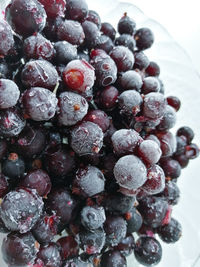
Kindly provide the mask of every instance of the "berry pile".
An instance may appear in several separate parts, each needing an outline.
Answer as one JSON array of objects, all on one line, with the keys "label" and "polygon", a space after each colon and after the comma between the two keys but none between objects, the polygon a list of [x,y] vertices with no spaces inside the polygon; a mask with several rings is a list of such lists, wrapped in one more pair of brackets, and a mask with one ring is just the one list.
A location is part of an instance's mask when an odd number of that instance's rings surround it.
[{"label": "berry pile", "polygon": [[[137,28],[135,21],[125,13],[118,22],[118,33],[108,22],[102,23],[98,13],[89,9],[85,0],[12,0],[5,10],[5,20],[0,21],[0,157],[1,164],[0,181],[0,232],[8,234],[2,245],[3,260],[10,266],[49,267],[78,267],[82,266],[107,267],[127,267],[126,256],[134,254],[137,261],[145,266],[151,266],[160,262],[162,255],[162,248],[156,236],[167,243],[173,243],[179,240],[182,231],[180,223],[171,216],[173,206],[178,203],[180,193],[177,183],[182,168],[199,155],[199,148],[192,142],[194,134],[191,128],[185,126],[179,129],[175,136],[169,131],[176,124],[176,114],[181,104],[179,99],[174,96],[165,97],[163,82],[159,79],[160,68],[157,63],[149,60],[144,51],[152,46],[155,37],[149,28]],[[57,238],[57,234],[63,234],[61,238]]]}]

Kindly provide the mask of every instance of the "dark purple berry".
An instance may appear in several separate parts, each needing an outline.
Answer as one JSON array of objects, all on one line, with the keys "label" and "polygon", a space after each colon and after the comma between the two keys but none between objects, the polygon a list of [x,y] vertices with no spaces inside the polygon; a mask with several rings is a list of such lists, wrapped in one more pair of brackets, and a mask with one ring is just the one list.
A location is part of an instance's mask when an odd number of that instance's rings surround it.
[{"label": "dark purple berry", "polygon": [[61,247],[61,255],[63,260],[65,260],[69,258],[78,256],[79,250],[79,245],[78,243],[73,236],[67,236],[65,237],[61,237],[57,242]]},{"label": "dark purple berry", "polygon": [[[45,26],[46,20],[46,13],[42,5],[36,0],[31,0],[27,2],[26,0],[13,0],[10,5],[7,6],[6,11],[6,18],[9,23],[12,27],[14,31],[23,36],[29,36],[35,32],[39,32],[42,31]],[[23,17],[23,22],[22,20]]]},{"label": "dark purple berry", "polygon": [[174,126],[176,122],[176,114],[175,109],[168,105],[167,104],[165,112],[162,119],[161,120],[161,121],[157,127],[158,130],[161,131],[166,131],[174,127]]},{"label": "dark purple berry", "polygon": [[89,122],[83,122],[79,125],[74,128],[71,132],[71,146],[74,151],[80,156],[99,153],[99,152],[102,147],[103,143],[103,132],[101,128],[96,124],[88,121]]},{"label": "dark purple berry", "polygon": [[54,46],[56,53],[55,59],[57,64],[62,64],[66,65],[67,64],[72,60],[73,60],[77,59],[78,55],[77,54],[77,50],[76,46],[73,45],[66,41],[59,41],[54,44]]},{"label": "dark purple berry", "polygon": [[99,206],[95,206],[89,207],[91,206],[86,206],[82,209],[81,214],[81,222],[83,226],[89,230],[94,230],[99,228],[102,227],[102,226],[106,219],[104,208]]},{"label": "dark purple berry", "polygon": [[174,179],[179,177],[181,173],[181,168],[180,164],[176,160],[169,158],[163,158],[160,162],[160,164],[166,176],[171,178]]},{"label": "dark purple berry", "polygon": [[200,148],[195,144],[193,143],[189,145],[187,147],[186,145],[185,156],[189,159],[194,159],[198,157],[200,153]]},{"label": "dark purple berry", "polygon": [[87,21],[86,19],[86,21],[82,23],[83,30],[85,35],[85,39],[84,42],[85,46],[91,49],[97,45],[99,40],[99,38],[101,35],[101,33],[96,24],[90,21]]},{"label": "dark purple berry", "polygon": [[7,149],[7,144],[5,140],[4,139],[0,139],[0,162],[5,155],[6,155]]},{"label": "dark purple berry", "polygon": [[124,16],[119,20],[118,25],[118,32],[121,34],[125,34],[123,33],[127,34],[132,35],[135,33],[136,25],[135,21],[129,17],[128,18],[127,13],[124,13]]},{"label": "dark purple berry", "polygon": [[23,159],[18,156],[18,154],[14,153],[10,153],[8,157],[2,162],[2,170],[3,174],[14,180],[19,178],[23,176],[25,171],[25,163]]},{"label": "dark purple berry", "polygon": [[170,205],[176,205],[178,203],[180,196],[180,191],[176,183],[172,181],[168,181],[165,185],[165,187],[163,191],[158,195],[162,197],[163,197],[167,200]]},{"label": "dark purple berry", "polygon": [[175,109],[177,112],[179,110],[181,106],[181,102],[179,98],[175,96],[169,96],[168,98],[167,96],[167,101],[168,105],[169,105]]},{"label": "dark purple berry", "polygon": [[132,234],[127,234],[125,238],[121,240],[121,241],[118,245],[113,248],[118,251],[119,251],[125,256],[129,256],[133,252],[135,245],[135,240]]},{"label": "dark purple berry", "polygon": [[127,262],[125,256],[122,255],[119,251],[113,250],[108,250],[108,251],[103,253],[101,259],[100,266],[103,267],[114,267],[118,266],[123,267],[127,267]]},{"label": "dark purple berry", "polygon": [[37,266],[54,267],[61,267],[62,263],[61,255],[60,253],[61,249],[60,246],[53,242],[46,245],[41,246],[37,255],[36,264],[39,264],[35,266]]},{"label": "dark purple berry", "polygon": [[97,100],[97,101],[102,108],[105,109],[112,109],[116,106],[119,93],[119,92],[116,87],[112,86],[107,86],[109,87],[105,87],[102,91],[101,89],[99,97]]},{"label": "dark purple berry", "polygon": [[24,177],[20,183],[20,186],[28,188],[35,189],[37,192],[39,196],[43,197],[47,196],[51,189],[51,182],[50,178],[46,172],[40,169],[36,170],[34,170],[30,172]]},{"label": "dark purple berry", "polygon": [[40,87],[48,89],[52,91],[53,91],[59,79],[58,74],[54,66],[49,62],[45,60],[33,60],[26,63],[21,73],[21,80],[25,87],[29,88],[32,87]]},{"label": "dark purple berry", "polygon": [[43,208],[43,202],[41,198],[37,195],[36,190],[26,189],[17,189],[14,191],[10,191],[3,199],[1,206],[1,217],[7,228],[13,231],[18,231],[21,233],[25,233],[31,230],[36,223],[40,216],[42,212]]},{"label": "dark purple berry", "polygon": [[109,53],[114,47],[114,45],[112,41],[109,37],[105,35],[101,35],[101,37],[100,35],[96,43],[95,48],[101,49],[105,51],[107,52],[105,53]]},{"label": "dark purple berry", "polygon": [[88,103],[85,98],[81,96],[78,94],[71,92],[64,92],[60,94],[58,98],[58,108],[59,106],[58,114],[58,118],[59,122],[61,125],[70,126],[74,125],[78,122],[82,120],[87,113],[88,109]]},{"label": "dark purple berry", "polygon": [[110,126],[110,122],[109,118],[105,112],[101,110],[97,110],[99,109],[95,110],[90,110],[84,118],[84,121],[88,121],[92,122],[96,124],[101,128],[103,132],[106,132]]},{"label": "dark purple berry", "polygon": [[174,135],[170,132],[159,132],[161,133],[157,133],[157,136],[160,142],[160,147],[162,151],[162,157],[167,157],[172,155],[176,150],[176,140]]},{"label": "dark purple berry", "polygon": [[169,243],[174,243],[178,241],[182,235],[182,229],[181,225],[176,219],[172,218],[171,217],[171,222],[170,220],[169,224],[162,226],[158,228],[157,227],[157,232],[159,236],[164,242]]},{"label": "dark purple berry", "polygon": [[105,181],[103,173],[97,168],[89,165],[88,167],[82,168],[78,170],[75,178],[73,182],[73,187],[72,189],[73,193],[84,197],[91,197],[100,193],[105,190],[104,189],[105,185]]},{"label": "dark purple berry", "polygon": [[145,117],[152,119],[157,119],[163,116],[165,112],[166,107],[166,103],[165,99],[163,95],[159,93],[150,93],[146,95],[145,94],[143,108],[143,113]]},{"label": "dark purple berry", "polygon": [[125,188],[131,189],[135,189],[134,190],[138,188],[144,184],[147,178],[147,171],[145,166],[141,160],[137,157],[133,155],[126,155],[128,156],[121,157],[117,162],[115,165],[114,170],[114,175],[116,180],[119,185]]},{"label": "dark purple berry", "polygon": [[73,197],[72,195],[67,189],[63,188],[55,188],[49,193],[46,205],[47,207],[47,211],[53,213],[51,212],[55,212],[56,216],[58,216],[62,224],[67,224],[73,219],[76,214],[77,202]]},{"label": "dark purple berry", "polygon": [[54,48],[51,42],[44,37],[39,33],[37,33],[25,39],[23,45],[23,50],[25,55],[27,59],[42,59],[50,61],[53,59],[54,55]]},{"label": "dark purple berry", "polygon": [[133,54],[127,47],[123,46],[117,46],[113,48],[113,49],[110,53],[111,58],[114,60],[117,66],[118,72],[124,72],[132,69],[134,62],[134,58]]},{"label": "dark purple berry", "polygon": [[143,94],[147,94],[153,92],[159,92],[160,88],[160,84],[158,80],[159,79],[157,79],[154,77],[146,77],[145,79],[144,77],[142,89],[141,90]]},{"label": "dark purple berry", "polygon": [[116,37],[115,44],[116,46],[120,46],[119,45],[127,47],[133,52],[136,44],[135,45],[135,41],[134,39],[131,35],[127,34],[124,34],[120,35],[117,39]]},{"label": "dark purple berry", "polygon": [[6,56],[13,47],[14,45],[14,40],[12,30],[10,26],[5,20],[1,19],[0,24],[0,38],[1,42],[0,43],[0,53],[1,57],[2,57]]},{"label": "dark purple berry", "polygon": [[30,232],[23,234],[12,232],[5,238],[4,239],[2,245],[2,254],[3,258],[6,263],[7,264],[11,266],[25,266],[28,264],[33,264],[37,254],[39,245],[33,236]]},{"label": "dark purple berry", "polygon": [[86,19],[88,21],[95,23],[98,27],[100,30],[101,26],[101,19],[99,15],[96,11],[92,10],[89,10],[88,15]]},{"label": "dark purple berry", "polygon": [[64,0],[39,0],[39,1],[43,6],[46,12],[48,17],[50,18],[54,18],[59,17],[57,16],[64,17],[65,15],[65,11],[66,1]]},{"label": "dark purple berry", "polygon": [[187,126],[182,126],[184,127],[179,128],[176,134],[178,136],[183,136],[187,139],[187,143],[190,144],[194,137],[194,133],[192,129],[191,128]]},{"label": "dark purple berry", "polygon": [[26,124],[26,122],[21,113],[21,112],[22,111],[17,108],[12,108],[8,109],[0,111],[0,134],[5,137],[10,137],[17,136],[22,131]]},{"label": "dark purple berry", "polygon": [[141,28],[137,30],[134,36],[136,43],[136,45],[139,50],[143,50],[147,49],[151,47],[154,41],[154,36],[152,32],[149,28]]},{"label": "dark purple berry", "polygon": [[156,62],[150,61],[150,63],[146,69],[145,69],[147,76],[159,76],[160,74],[160,68],[158,64]]},{"label": "dark purple berry", "polygon": [[120,84],[123,90],[135,90],[140,92],[140,90],[142,86],[142,80],[141,76],[137,72],[133,70],[126,71],[128,72],[123,73],[120,79]]},{"label": "dark purple berry", "polygon": [[35,121],[46,121],[52,118],[55,114],[58,101],[55,94],[50,91],[50,90],[40,87],[32,87],[24,92],[22,99],[22,102],[25,114]]},{"label": "dark purple berry", "polygon": [[131,116],[131,115],[134,116],[138,113],[140,112],[140,107],[143,101],[141,96],[137,91],[133,90],[126,90],[128,91],[124,91],[118,98],[119,104],[119,108],[121,113],[124,114]]},{"label": "dark purple berry", "polygon": [[104,35],[106,35],[112,39],[110,40],[113,40],[114,42],[116,34],[116,30],[114,28],[110,23],[105,22],[101,24],[101,33],[102,31]]},{"label": "dark purple berry", "polygon": [[85,0],[67,0],[66,3],[66,15],[68,19],[73,19],[73,20],[82,22],[83,21],[87,18],[89,10],[88,11],[88,6]]},{"label": "dark purple berry", "polygon": [[141,215],[135,207],[132,207],[132,208],[129,212],[125,213],[124,217],[125,217],[127,224],[127,233],[132,233],[137,232],[140,228],[142,224],[143,220]]},{"label": "dark purple berry", "polygon": [[79,22],[71,20],[65,20],[61,22],[60,23],[57,29],[57,36],[58,40],[62,41],[66,41],[72,44],[73,45],[78,45],[82,44],[85,38],[85,34],[84,33],[83,28]]},{"label": "dark purple berry", "polygon": [[149,66],[150,62],[147,56],[141,51],[138,51],[134,53],[135,60],[134,67],[135,68],[140,70],[144,70]]},{"label": "dark purple berry", "polygon": [[93,232],[92,232],[85,230],[80,232],[79,234],[80,246],[85,253],[89,255],[93,254],[100,253],[105,243],[105,233],[101,228],[99,229],[98,229]]},{"label": "dark purple berry", "polygon": [[0,173],[0,198],[3,198],[9,190],[9,182],[8,184],[9,178],[7,177],[2,173]]},{"label": "dark purple berry", "polygon": [[136,258],[139,263],[145,266],[152,266],[157,264],[160,262],[162,255],[162,248],[160,244],[155,238],[147,236],[142,236],[137,240],[136,245],[134,252]]},{"label": "dark purple berry", "polygon": [[139,145],[138,152],[139,156],[141,157],[143,161],[150,165],[154,164],[158,162],[162,154],[162,152],[158,144],[154,141],[149,140],[145,140]]}]

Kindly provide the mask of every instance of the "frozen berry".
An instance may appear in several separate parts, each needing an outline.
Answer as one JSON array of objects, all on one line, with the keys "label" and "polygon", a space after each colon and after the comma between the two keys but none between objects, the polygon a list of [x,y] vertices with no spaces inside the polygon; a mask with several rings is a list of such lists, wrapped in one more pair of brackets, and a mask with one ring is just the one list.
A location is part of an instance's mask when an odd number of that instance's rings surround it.
[{"label": "frozen berry", "polygon": [[17,85],[11,80],[5,79],[0,79],[0,109],[4,109],[12,107],[16,105],[20,95],[20,92]]},{"label": "frozen berry", "polygon": [[0,46],[0,54],[2,57],[6,56],[14,45],[14,40],[12,30],[10,26],[6,21],[1,19],[0,24],[0,41],[1,39]]}]

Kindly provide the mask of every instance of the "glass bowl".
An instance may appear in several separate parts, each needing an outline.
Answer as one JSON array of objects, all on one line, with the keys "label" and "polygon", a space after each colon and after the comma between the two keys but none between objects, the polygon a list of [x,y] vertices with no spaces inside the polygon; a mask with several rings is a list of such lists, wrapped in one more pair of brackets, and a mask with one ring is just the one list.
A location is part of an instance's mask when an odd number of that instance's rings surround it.
[{"label": "glass bowl", "polygon": [[[132,4],[115,0],[87,0],[90,9],[96,10],[100,15],[103,22],[109,22],[116,26],[124,11],[137,22],[137,27],[148,27],[154,32],[155,38],[155,42],[152,48],[145,51],[150,60],[157,61],[161,68],[161,73],[160,77],[165,85],[166,95],[175,95],[179,97],[182,103],[181,109],[178,113],[176,126],[171,132],[175,131],[178,127],[186,125],[191,127],[196,133],[194,142],[200,144],[200,121],[199,117],[200,111],[200,76],[194,68],[190,59],[183,49],[177,44],[163,26],[154,20],[147,17],[142,11]],[[163,256],[161,262],[156,266],[161,267],[196,267],[200,266],[199,258],[200,250],[200,217],[199,208],[200,198],[199,189],[200,183],[198,175],[200,160],[198,159],[190,162],[189,166],[183,170],[178,182],[181,192],[181,198],[179,204],[174,207],[172,216],[176,218],[181,222],[183,229],[183,236],[176,244],[168,245],[162,242],[163,252]],[[128,267],[143,267],[137,263],[132,255],[128,259]],[[1,0],[0,7],[3,10],[9,1],[5,0]],[[0,267],[7,267],[0,256]],[[0,235],[0,242],[2,241],[3,235]]]}]

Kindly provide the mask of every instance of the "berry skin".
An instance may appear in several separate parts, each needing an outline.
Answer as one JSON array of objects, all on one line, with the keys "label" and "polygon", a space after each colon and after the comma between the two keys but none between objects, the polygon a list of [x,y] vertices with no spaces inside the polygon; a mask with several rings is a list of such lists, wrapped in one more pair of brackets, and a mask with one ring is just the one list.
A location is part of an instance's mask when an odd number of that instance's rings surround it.
[{"label": "berry skin", "polygon": [[61,255],[63,260],[65,260],[69,258],[78,256],[79,250],[79,245],[73,236],[67,236],[65,237],[61,237],[57,242],[57,244],[59,244],[61,248]]},{"label": "berry skin", "polygon": [[5,79],[0,79],[0,109],[5,109],[10,108],[16,105],[20,95],[20,92],[17,85],[11,80]]},{"label": "berry skin", "polygon": [[89,255],[100,253],[105,243],[105,233],[101,228],[94,231],[95,232],[85,231],[87,230],[79,232],[79,234],[80,246],[85,253]]},{"label": "berry skin", "polygon": [[105,112],[101,110],[95,109],[97,110],[90,110],[84,118],[84,121],[88,121],[92,122],[96,124],[101,128],[103,132],[106,132],[110,126],[110,122],[109,118]]},{"label": "berry skin", "polygon": [[113,48],[113,49],[110,53],[111,58],[114,60],[117,66],[118,72],[124,72],[132,69],[134,62],[134,58],[133,54],[127,47],[123,46],[117,46]]},{"label": "berry skin", "polygon": [[66,41],[59,41],[54,44],[54,48],[56,52],[56,54],[55,58],[56,64],[62,64],[66,65],[67,64],[72,60],[74,60],[78,58],[77,50],[76,46],[73,45]]},{"label": "berry skin", "polygon": [[59,101],[58,104],[59,109],[58,114],[58,118],[59,122],[61,125],[70,126],[74,125],[78,122],[82,120],[87,113],[88,109],[88,103],[85,98],[81,96],[78,94],[71,92],[64,92],[59,95],[58,100]]},{"label": "berry skin", "polygon": [[86,197],[91,197],[104,191],[105,183],[105,181],[103,173],[97,168],[89,165],[85,168],[79,169],[77,172],[76,177],[73,182],[73,187],[72,189],[73,193],[81,196],[85,198]]},{"label": "berry skin", "polygon": [[63,20],[65,21],[58,22],[58,27],[55,26],[57,25],[53,26],[56,27],[57,39],[60,41],[66,41],[72,44],[73,45],[81,45],[83,42],[85,38],[85,34],[84,33],[83,28],[79,22],[71,20]]},{"label": "berry skin", "polygon": [[126,236],[127,228],[126,221],[120,216],[107,216],[104,224],[104,228],[106,235],[106,244],[108,245],[115,246],[119,244],[125,237]]},{"label": "berry skin", "polygon": [[59,16],[62,17],[64,17],[66,2],[65,0],[39,0],[39,1],[43,6],[45,10],[48,17],[51,18],[55,18]]},{"label": "berry skin", "polygon": [[54,240],[54,238],[58,231],[58,227],[59,219],[56,215],[52,215],[50,216],[45,213],[39,219],[35,225],[32,229],[32,232],[34,236],[40,244],[48,243]]},{"label": "berry skin", "polygon": [[120,110],[122,114],[125,114],[131,116],[131,115],[134,116],[138,113],[140,112],[140,107],[142,103],[142,98],[140,94],[137,91],[133,90],[129,90],[125,91],[118,97],[119,105]]},{"label": "berry skin", "polygon": [[13,231],[18,231],[21,233],[25,233],[31,230],[39,218],[42,212],[44,203],[43,202],[41,198],[37,195],[36,190],[26,189],[17,189],[14,191],[10,191],[3,199],[1,206],[1,217],[7,228]]},{"label": "berry skin", "polygon": [[143,186],[142,185],[142,190],[146,192],[149,195],[153,195],[159,193],[163,191],[165,187],[165,175],[163,169],[158,165],[153,165],[148,169],[147,176],[147,180]]},{"label": "berry skin", "polygon": [[88,11],[88,6],[85,0],[67,0],[66,3],[66,15],[68,19],[72,19],[76,21],[82,22],[87,18],[89,10]]},{"label": "berry skin", "polygon": [[137,240],[136,245],[134,252],[136,258],[139,263],[145,266],[153,266],[159,263],[161,259],[162,255],[162,248],[160,244],[155,238],[147,236],[142,236]]},{"label": "berry skin", "polygon": [[8,157],[2,163],[2,170],[3,174],[7,176],[14,181],[17,179],[21,178],[24,174],[25,170],[25,164],[24,160],[15,153],[10,153]]},{"label": "berry skin", "polygon": [[131,207],[133,208],[128,212],[124,214],[125,220],[126,218],[127,226],[127,233],[130,234],[136,232],[140,229],[142,225],[143,219],[141,215],[135,207]]},{"label": "berry skin", "polygon": [[26,88],[35,87],[40,87],[48,89],[52,91],[53,91],[59,79],[58,74],[54,66],[49,62],[45,60],[33,60],[28,62],[27,62],[23,69],[21,73],[21,80],[23,84]]},{"label": "berry skin", "polygon": [[106,251],[108,252],[104,252],[101,258],[100,267],[114,267],[118,266],[123,267],[127,267],[127,264],[125,256],[123,256],[119,251],[111,250]]},{"label": "berry skin", "polygon": [[120,79],[120,84],[123,90],[135,90],[139,92],[142,86],[142,79],[140,75],[135,71],[134,70],[130,70],[128,71],[123,73]]},{"label": "berry skin", "polygon": [[[12,27],[15,32],[23,36],[24,37],[29,36],[35,32],[39,32],[42,31],[45,26],[46,22],[46,13],[43,7],[39,2],[35,0],[31,0],[27,2],[26,0],[13,0],[10,5],[7,6],[6,11],[6,19]],[[22,20],[23,17],[23,22]]]},{"label": "berry skin", "polygon": [[105,212],[103,207],[96,206],[96,207],[85,206],[82,210],[81,213],[81,222],[83,226],[89,230],[93,230],[97,229],[102,226],[106,219]]},{"label": "berry skin", "polygon": [[177,112],[179,110],[181,106],[181,102],[179,98],[175,96],[169,96],[168,95],[167,100],[168,105],[169,105],[175,109]]},{"label": "berry skin", "polygon": [[49,61],[50,61],[53,59],[54,55],[54,48],[51,42],[44,37],[39,33],[38,33],[29,37],[24,40],[23,49],[25,55],[27,59],[43,59]]},{"label": "berry skin", "polygon": [[2,245],[2,255],[4,260],[8,265],[13,266],[25,266],[28,264],[33,264],[37,254],[39,245],[33,236],[30,232],[23,234],[22,234],[14,232],[9,234],[6,238],[4,238]]},{"label": "berry skin", "polygon": [[135,32],[136,24],[134,20],[127,16],[127,13],[125,13],[123,17],[119,20],[118,25],[118,32],[121,34],[126,34],[133,35]]},{"label": "berry skin", "polygon": [[32,119],[36,121],[46,121],[52,118],[55,114],[58,101],[55,94],[53,93],[49,90],[44,88],[38,87],[33,87],[25,91],[22,97],[22,102],[25,112],[25,114],[29,116]]},{"label": "berry skin", "polygon": [[47,211],[52,212],[50,213],[55,212],[54,214],[58,217],[63,225],[66,224],[68,224],[74,217],[76,213],[77,204],[78,204],[76,200],[74,199],[72,195],[67,189],[63,188],[55,188],[49,193],[48,198],[46,204]]},{"label": "berry skin", "polygon": [[164,115],[166,107],[166,103],[165,99],[163,95],[159,93],[150,93],[146,95],[145,94],[143,108],[143,113],[145,117],[152,119],[156,119],[160,118]]},{"label": "berry skin", "polygon": [[55,243],[52,242],[46,245],[41,246],[37,255],[36,264],[39,263],[38,265],[41,266],[41,265],[39,264],[43,264],[42,266],[49,267],[61,267],[62,263],[62,261],[60,251],[61,249],[59,245]]},{"label": "berry skin", "polygon": [[111,138],[114,151],[117,155],[124,155],[128,154],[133,153],[137,150],[136,149],[142,141],[142,139],[138,133],[134,130],[130,129],[130,130],[125,129],[121,129],[121,130],[116,131],[112,136]]},{"label": "berry skin", "polygon": [[156,142],[149,140],[145,140],[139,145],[138,152],[139,156],[141,157],[143,161],[150,165],[154,164],[158,162],[162,154],[162,152],[160,148]]},{"label": "berry skin", "polygon": [[10,26],[5,20],[1,20],[0,23],[0,41],[1,39],[0,48],[0,55],[2,56],[6,56],[13,47],[14,45],[14,40],[12,30]]},{"label": "berry skin", "polygon": [[136,45],[139,50],[143,50],[147,49],[151,47],[154,41],[154,36],[152,32],[149,28],[141,28],[137,30],[134,36],[134,37],[136,41]]},{"label": "berry skin", "polygon": [[177,242],[180,238],[182,234],[182,229],[181,225],[176,219],[172,218],[171,217],[171,222],[170,220],[169,224],[162,226],[158,228],[157,227],[157,231],[159,235],[159,236],[164,242],[169,243],[173,243]]},{"label": "berry skin", "polygon": [[51,189],[51,182],[50,178],[46,172],[40,169],[36,170],[34,170],[28,173],[23,179],[20,184],[20,186],[28,188],[34,189],[37,191],[38,195],[42,197],[47,196]]},{"label": "berry skin", "polygon": [[17,109],[19,108],[12,107],[14,108],[7,109],[0,111],[0,135],[2,135],[4,137],[10,137],[17,136],[22,131],[26,124],[26,122],[21,113],[21,110]]},{"label": "berry skin", "polygon": [[84,60],[78,60],[78,59],[70,62],[66,67],[63,73],[63,79],[66,85],[71,89],[75,91],[80,93],[85,92],[85,91],[90,89],[94,85],[95,75],[94,69],[89,63]]},{"label": "berry skin", "polygon": [[82,123],[75,127],[71,132],[71,146],[74,151],[80,156],[86,155],[99,153],[100,149],[102,148],[103,142],[103,133],[101,129],[97,124],[90,122],[82,122]]}]

